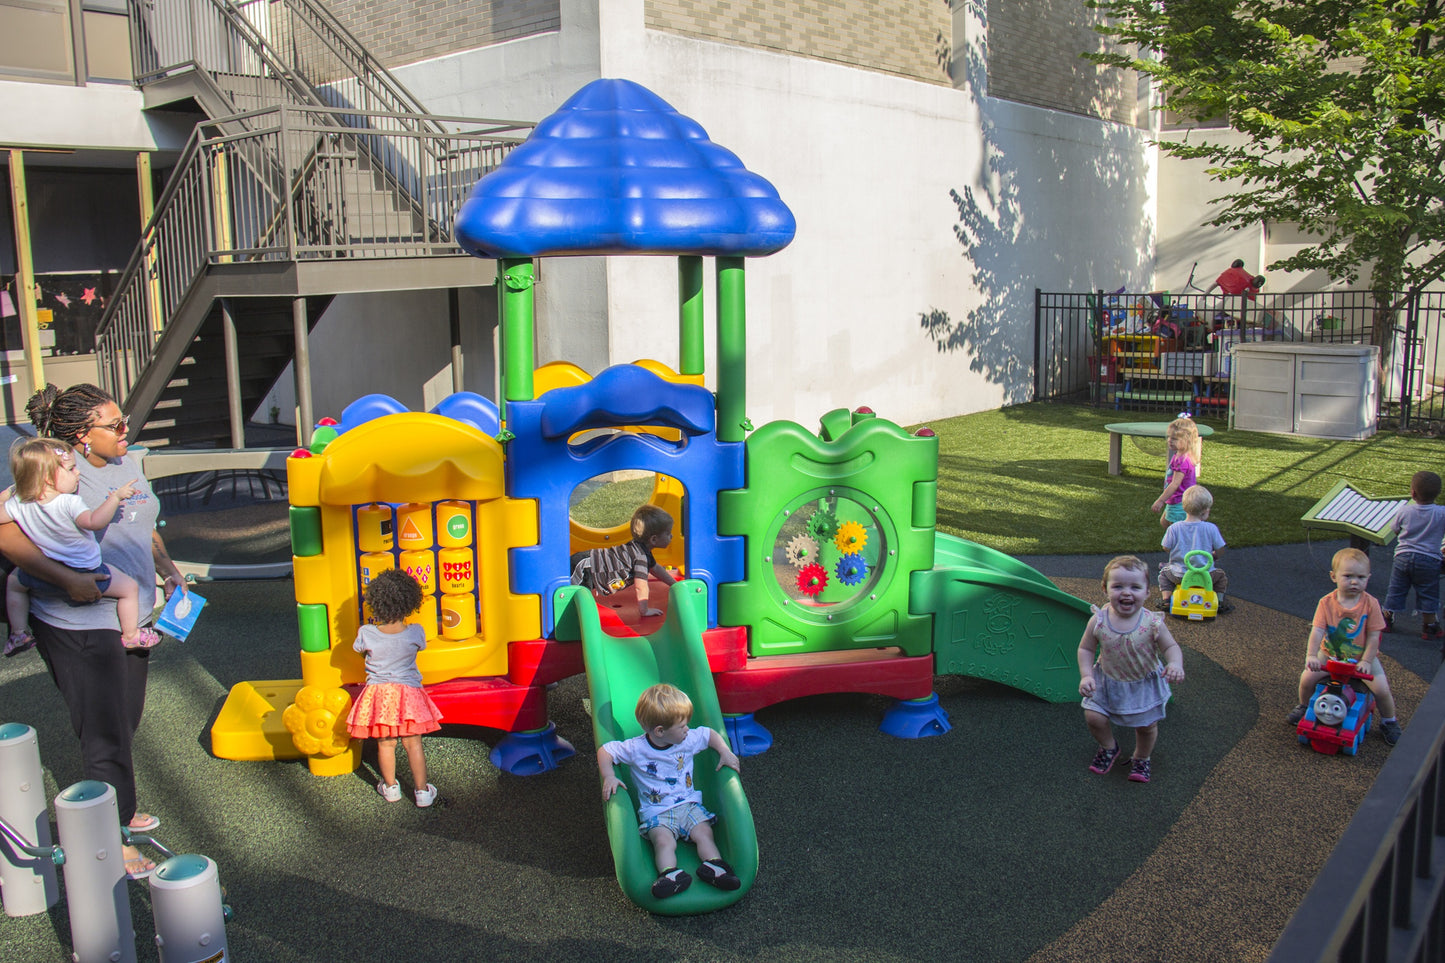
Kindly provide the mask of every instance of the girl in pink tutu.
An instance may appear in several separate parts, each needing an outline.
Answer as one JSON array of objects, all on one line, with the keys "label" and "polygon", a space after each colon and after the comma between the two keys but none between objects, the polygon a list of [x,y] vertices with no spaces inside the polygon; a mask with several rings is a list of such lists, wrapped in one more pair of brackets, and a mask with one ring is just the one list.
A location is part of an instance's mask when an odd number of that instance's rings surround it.
[{"label": "girl in pink tutu", "polygon": [[431,807],[437,796],[437,789],[427,779],[421,735],[440,729],[441,712],[422,686],[422,676],[416,665],[416,654],[427,645],[422,627],[404,620],[422,606],[422,588],[410,574],[394,569],[381,572],[366,586],[365,599],[377,624],[363,624],[352,647],[365,655],[367,684],[355,701],[346,722],[353,738],[378,740],[378,767],[382,778],[376,790],[388,802],[400,801],[403,792],[396,780],[396,745],[399,738],[406,750],[414,782],[414,796],[417,807]]}]

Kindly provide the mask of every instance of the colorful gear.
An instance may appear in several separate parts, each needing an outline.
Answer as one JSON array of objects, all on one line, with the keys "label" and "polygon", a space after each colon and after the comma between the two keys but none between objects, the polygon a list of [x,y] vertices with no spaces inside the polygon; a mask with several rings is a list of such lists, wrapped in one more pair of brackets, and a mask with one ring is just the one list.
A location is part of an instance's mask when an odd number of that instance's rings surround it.
[{"label": "colorful gear", "polygon": [[841,524],[838,528],[834,541],[839,551],[845,554],[858,553],[863,549],[867,542],[867,533],[861,524],[855,521],[848,521]]},{"label": "colorful gear", "polygon": [[868,567],[865,559],[860,553],[851,553],[840,556],[835,567],[835,574],[839,582],[844,585],[853,586],[862,582],[868,573]]},{"label": "colorful gear", "polygon": [[786,558],[795,568],[801,568],[818,557],[819,549],[818,543],[811,537],[807,535],[798,535],[791,539],[786,548]]},{"label": "colorful gear", "polygon": [[820,506],[814,512],[807,524],[807,528],[810,535],[819,540],[829,540],[835,537],[838,525],[836,517],[832,512]]},{"label": "colorful gear", "polygon": [[819,564],[813,563],[805,566],[801,569],[797,577],[797,587],[800,592],[811,598],[817,596],[827,587],[828,579],[826,570]]}]

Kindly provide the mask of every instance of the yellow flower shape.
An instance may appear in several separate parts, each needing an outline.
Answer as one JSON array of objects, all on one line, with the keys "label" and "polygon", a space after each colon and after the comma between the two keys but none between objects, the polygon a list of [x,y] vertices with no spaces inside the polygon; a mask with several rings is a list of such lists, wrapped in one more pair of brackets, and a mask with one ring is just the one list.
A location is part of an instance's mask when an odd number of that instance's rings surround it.
[{"label": "yellow flower shape", "polygon": [[867,542],[867,533],[861,524],[855,521],[848,521],[840,524],[833,542],[842,554],[856,553],[861,551]]},{"label": "yellow flower shape", "polygon": [[295,702],[284,710],[282,719],[298,750],[309,756],[333,757],[343,752],[349,747],[350,737],[345,725],[346,716],[351,704],[351,696],[343,688],[324,688],[308,685],[301,688],[297,693]]}]

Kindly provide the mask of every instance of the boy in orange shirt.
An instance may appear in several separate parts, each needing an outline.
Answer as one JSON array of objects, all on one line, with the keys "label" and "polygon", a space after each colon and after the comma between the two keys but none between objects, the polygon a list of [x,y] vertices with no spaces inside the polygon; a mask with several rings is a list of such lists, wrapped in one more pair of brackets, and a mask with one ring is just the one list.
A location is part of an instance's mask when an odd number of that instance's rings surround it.
[{"label": "boy in orange shirt", "polygon": [[1396,718],[1395,702],[1378,655],[1385,620],[1378,600],[1365,591],[1370,575],[1369,557],[1359,549],[1345,548],[1336,553],[1332,560],[1331,578],[1337,589],[1321,599],[1316,610],[1306,652],[1305,668],[1299,682],[1299,704],[1286,716],[1289,725],[1297,725],[1306,713],[1306,703],[1318,683],[1328,675],[1322,668],[1328,657],[1358,661],[1359,670],[1373,675],[1373,680],[1365,683],[1375,696],[1381,717],[1381,732],[1386,743],[1394,747],[1403,732]]}]

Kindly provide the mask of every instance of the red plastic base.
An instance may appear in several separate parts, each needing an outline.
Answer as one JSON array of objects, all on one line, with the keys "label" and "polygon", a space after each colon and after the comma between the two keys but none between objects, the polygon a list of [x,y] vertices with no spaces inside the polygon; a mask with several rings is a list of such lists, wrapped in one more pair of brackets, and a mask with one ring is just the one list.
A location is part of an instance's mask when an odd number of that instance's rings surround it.
[{"label": "red plastic base", "polygon": [[540,729],[548,724],[545,690],[544,686],[517,686],[500,677],[460,678],[426,687],[428,692],[441,711],[446,723],[483,726],[510,732]]},{"label": "red plastic base", "polygon": [[867,649],[757,658],[750,660],[740,669],[716,672],[714,676],[722,710],[730,714],[750,713],[777,703],[806,696],[842,692],[870,693],[908,700],[928,698],[932,693],[934,665],[933,655],[910,657],[897,654],[896,650]]}]

